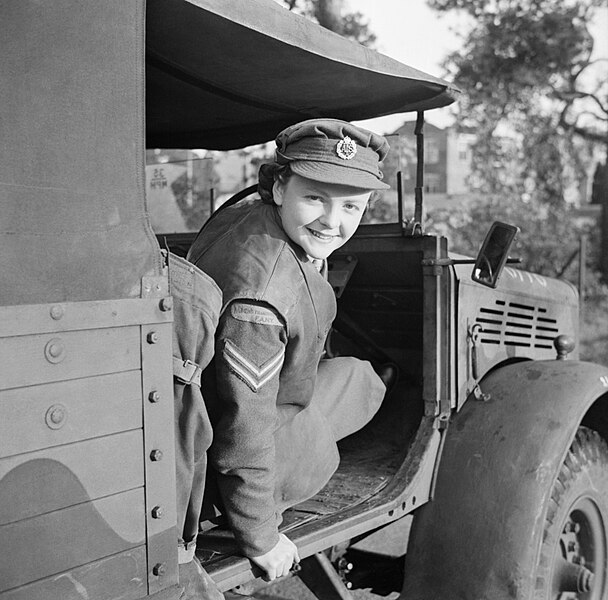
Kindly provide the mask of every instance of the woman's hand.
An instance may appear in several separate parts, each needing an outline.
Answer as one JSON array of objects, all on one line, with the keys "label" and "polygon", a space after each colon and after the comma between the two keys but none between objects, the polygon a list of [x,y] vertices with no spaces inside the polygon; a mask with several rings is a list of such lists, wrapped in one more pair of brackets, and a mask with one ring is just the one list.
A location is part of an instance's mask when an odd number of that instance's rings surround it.
[{"label": "woman's hand", "polygon": [[294,563],[299,563],[300,560],[297,548],[294,543],[283,534],[279,534],[279,541],[272,549],[263,555],[251,558],[252,561],[266,572],[265,580],[272,581],[277,578],[288,574]]}]

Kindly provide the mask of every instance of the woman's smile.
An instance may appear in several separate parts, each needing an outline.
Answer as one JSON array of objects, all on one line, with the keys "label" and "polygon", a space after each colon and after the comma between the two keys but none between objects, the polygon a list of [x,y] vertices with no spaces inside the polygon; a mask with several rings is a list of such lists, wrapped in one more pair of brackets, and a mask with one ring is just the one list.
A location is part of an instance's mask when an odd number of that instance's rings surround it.
[{"label": "woman's smile", "polygon": [[334,235],[323,233],[314,229],[307,227],[306,229],[317,239],[320,241],[329,242],[333,241],[335,237],[336,238],[340,236]]}]

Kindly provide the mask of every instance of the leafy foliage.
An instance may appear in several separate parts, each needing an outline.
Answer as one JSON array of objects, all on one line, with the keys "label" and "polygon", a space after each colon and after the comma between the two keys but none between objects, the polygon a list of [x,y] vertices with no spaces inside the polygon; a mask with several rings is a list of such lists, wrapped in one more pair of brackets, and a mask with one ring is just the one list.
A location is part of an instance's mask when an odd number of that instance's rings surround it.
[{"label": "leafy foliage", "polygon": [[373,48],[376,42],[376,36],[371,30],[368,22],[361,12],[345,12],[343,8],[343,0],[282,0],[288,9],[303,15],[328,29],[345,37],[358,42],[365,46]]},{"label": "leafy foliage", "polygon": [[[606,124],[608,120],[608,84],[605,70],[601,70],[602,61],[592,58],[594,43],[588,23],[603,0],[429,0],[429,5],[441,12],[453,10],[466,11],[474,20],[474,26],[464,40],[462,51],[450,55],[446,61],[446,68],[465,91],[459,114],[460,122],[473,127],[479,137],[476,146],[474,169],[484,191],[496,192],[503,188],[506,176],[516,188],[512,192],[534,193],[536,201],[556,205],[568,200],[565,192],[586,176],[584,154],[589,155],[589,142],[606,142]],[[506,132],[519,151],[516,161],[503,161],[500,137]],[[498,177],[497,168],[503,171]],[[488,158],[491,165],[488,173]]]},{"label": "leafy foliage", "polygon": [[[598,157],[598,144],[607,144],[608,96],[607,57],[596,58],[589,24],[604,0],[428,0],[428,4],[439,12],[458,11],[471,16],[471,30],[464,36],[462,50],[449,56],[444,66],[464,92],[457,114],[459,122],[471,128],[478,138],[473,148],[471,185],[478,199],[448,214],[431,215],[432,226],[449,236],[453,249],[469,254],[475,254],[486,230],[494,219],[518,224],[522,230],[512,254],[523,257],[523,268],[553,276],[567,277],[575,283],[578,276],[576,254],[581,234],[590,235],[586,298],[590,314],[598,315],[607,290],[597,277],[599,243],[596,225],[580,221],[574,209],[586,192],[589,168]],[[603,322],[608,332],[608,318]]]}]

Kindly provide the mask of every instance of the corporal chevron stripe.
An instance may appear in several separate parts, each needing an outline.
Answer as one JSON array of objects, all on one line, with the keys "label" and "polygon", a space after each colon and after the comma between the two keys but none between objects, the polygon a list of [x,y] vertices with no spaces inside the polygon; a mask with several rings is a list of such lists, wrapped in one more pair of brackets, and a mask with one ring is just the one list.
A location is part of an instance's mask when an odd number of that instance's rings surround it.
[{"label": "corporal chevron stripe", "polygon": [[275,356],[259,367],[254,363],[242,354],[236,346],[226,339],[223,353],[226,361],[230,368],[256,393],[262,386],[273,378],[282,367],[285,352],[283,347]]}]

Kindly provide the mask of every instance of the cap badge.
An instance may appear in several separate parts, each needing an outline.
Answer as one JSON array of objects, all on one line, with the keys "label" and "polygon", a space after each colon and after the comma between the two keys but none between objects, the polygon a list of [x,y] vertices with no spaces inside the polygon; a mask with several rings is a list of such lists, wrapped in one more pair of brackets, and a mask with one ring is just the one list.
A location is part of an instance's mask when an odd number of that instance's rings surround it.
[{"label": "cap badge", "polygon": [[350,160],[356,155],[357,151],[357,147],[355,141],[348,136],[346,136],[337,143],[336,150],[337,156],[345,160]]}]

